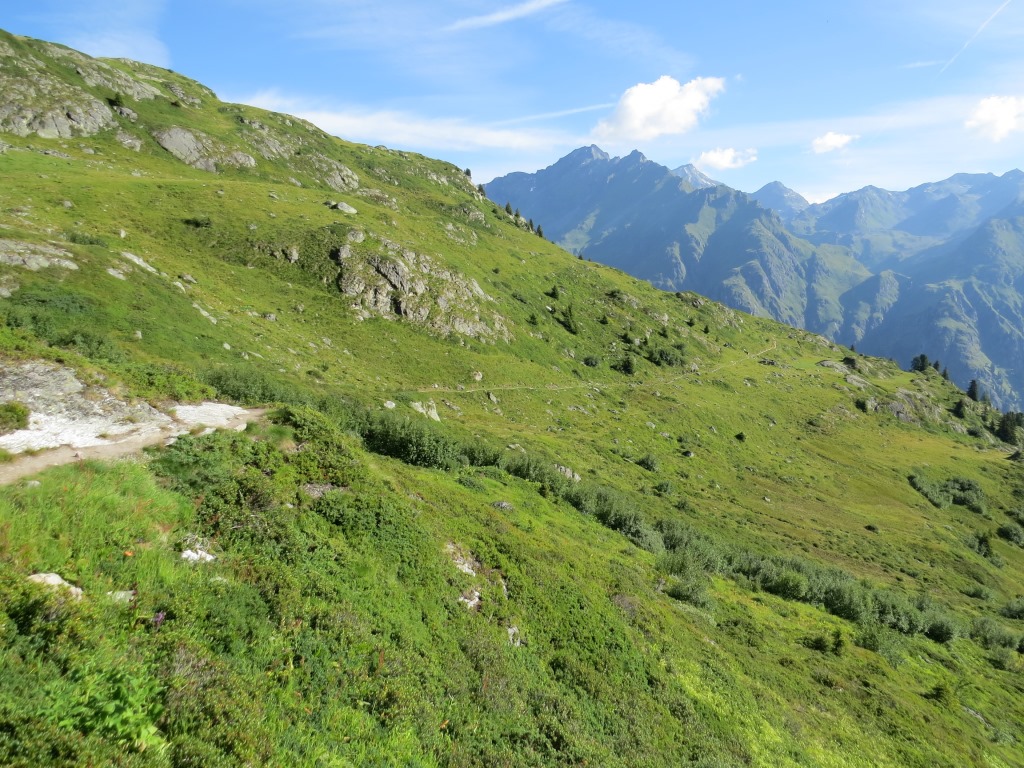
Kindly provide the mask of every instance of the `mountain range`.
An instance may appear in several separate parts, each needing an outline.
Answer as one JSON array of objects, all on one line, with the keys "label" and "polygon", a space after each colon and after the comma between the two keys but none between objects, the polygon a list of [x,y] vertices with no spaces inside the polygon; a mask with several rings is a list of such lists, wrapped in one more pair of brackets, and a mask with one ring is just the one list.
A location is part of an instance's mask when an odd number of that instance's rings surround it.
[{"label": "mountain range", "polygon": [[691,172],[671,171],[636,152],[615,159],[593,146],[576,150],[549,167],[532,174],[514,173],[494,180],[485,187],[492,200],[510,201],[526,215],[543,223],[546,234],[567,249],[586,258],[619,267],[666,290],[691,289],[753,314],[768,316],[880,356],[891,357],[906,365],[919,352],[941,361],[961,387],[975,379],[997,405],[1020,410],[1024,398],[1024,174],[1019,169],[1002,174],[963,174],[896,193],[870,186],[815,205],[776,181],[749,195],[714,182],[694,183]]}]

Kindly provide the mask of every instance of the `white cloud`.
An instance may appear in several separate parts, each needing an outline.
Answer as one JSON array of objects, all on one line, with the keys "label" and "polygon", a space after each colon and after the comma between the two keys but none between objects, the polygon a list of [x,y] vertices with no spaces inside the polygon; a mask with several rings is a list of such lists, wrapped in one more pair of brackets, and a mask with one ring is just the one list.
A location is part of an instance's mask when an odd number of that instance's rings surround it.
[{"label": "white cloud", "polygon": [[694,163],[701,168],[708,168],[716,170],[724,170],[741,168],[757,160],[757,149],[738,150],[734,148],[718,148],[701,153],[700,157]]},{"label": "white cloud", "polygon": [[856,135],[838,133],[830,131],[816,138],[812,142],[812,149],[814,153],[821,154],[843,149],[853,141],[859,137]]},{"label": "white cloud", "polygon": [[574,138],[553,131],[533,130],[513,130],[474,123],[458,118],[433,118],[406,112],[382,110],[321,108],[283,97],[274,92],[263,92],[241,100],[245,103],[270,110],[287,112],[312,123],[324,131],[348,140],[423,150],[470,151],[485,149],[528,150],[548,149],[553,146],[573,144]]},{"label": "white cloud", "polygon": [[725,89],[725,81],[721,78],[697,78],[682,85],[671,76],[665,75],[653,83],[641,83],[627,89],[619,101],[613,114],[609,119],[600,121],[594,131],[595,137],[600,140],[621,141],[650,140],[664,135],[681,134],[694,127],[709,107],[711,99]]},{"label": "white cloud", "polygon": [[977,105],[971,117],[966,123],[966,128],[975,129],[995,142],[1001,141],[1017,130],[1024,130],[1024,97],[1002,96],[993,96],[982,99]]},{"label": "white cloud", "polygon": [[567,0],[529,0],[527,1],[489,14],[470,17],[459,20],[447,27],[447,31],[458,31],[470,29],[476,29],[493,26],[520,19],[532,15],[550,7],[564,3]]}]

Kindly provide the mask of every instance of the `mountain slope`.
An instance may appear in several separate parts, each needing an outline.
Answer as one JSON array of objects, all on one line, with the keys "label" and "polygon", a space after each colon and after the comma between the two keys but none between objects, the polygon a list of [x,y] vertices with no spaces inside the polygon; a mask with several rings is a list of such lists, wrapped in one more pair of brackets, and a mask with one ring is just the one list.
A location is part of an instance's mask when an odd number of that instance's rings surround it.
[{"label": "mountain slope", "polygon": [[486,193],[495,200],[510,199],[525,215],[542,222],[547,236],[574,252],[626,271],[668,291],[685,287],[743,310],[829,334],[840,320],[838,297],[869,274],[840,248],[829,246],[817,248],[786,231],[779,217],[744,194],[721,185],[696,188],[680,183],[676,174],[635,152],[624,158],[612,158],[594,147],[580,149],[536,174],[514,174],[489,182]]},{"label": "mountain slope", "polygon": [[[101,62],[38,42],[1,34],[5,91],[24,127],[5,133],[0,194],[0,363],[7,372],[35,364],[78,379],[84,392],[159,405],[213,398],[274,406],[269,418],[245,431],[192,435],[131,462],[79,462],[0,490],[0,763],[13,766],[375,765],[518,766],[580,765],[943,766],[1020,764],[1020,599],[1024,577],[1020,466],[984,426],[997,417],[930,370],[913,374],[769,320],[734,311],[693,293],[664,293],[619,271],[570,256],[481,196],[459,168],[413,154],[341,142],[294,118],[221,101],[178,74],[127,62]],[[705,237],[713,217],[738,232],[774,226],[740,197],[707,189],[691,236]],[[81,600],[27,579],[54,572],[84,591]],[[96,124],[38,117],[84,110],[95,101]],[[812,271],[815,256],[786,253],[777,262]],[[624,175],[665,178],[636,157]],[[54,122],[73,135],[40,136]],[[99,71],[118,88],[86,82]],[[17,407],[2,412],[16,430]]]}]

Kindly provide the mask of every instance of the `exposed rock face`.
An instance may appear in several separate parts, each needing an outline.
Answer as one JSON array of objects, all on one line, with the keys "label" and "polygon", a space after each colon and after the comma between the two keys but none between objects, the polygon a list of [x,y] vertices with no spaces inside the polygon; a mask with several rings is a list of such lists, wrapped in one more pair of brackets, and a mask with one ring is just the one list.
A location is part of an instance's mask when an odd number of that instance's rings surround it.
[{"label": "exposed rock face", "polygon": [[24,403],[31,411],[28,429],[13,432],[0,438],[0,447],[12,452],[69,445],[84,447],[107,444],[114,437],[147,429],[157,431],[170,422],[169,418],[146,404],[131,404],[117,398],[106,390],[86,387],[76,376],[73,370],[52,364],[31,362],[20,364],[6,364],[0,368],[0,402],[17,401]]},{"label": "exposed rock face", "polygon": [[[26,55],[7,42],[0,40],[0,130],[22,136],[37,135],[44,138],[66,138],[74,136],[89,136],[116,125],[116,119],[109,106],[82,88],[70,84],[48,72],[44,62],[33,55]],[[74,52],[57,46],[47,45],[47,53],[71,56]]]},{"label": "exposed rock face", "polygon": [[253,167],[257,165],[255,158],[241,151],[229,151],[209,137],[198,132],[193,132],[177,126],[153,131],[153,137],[162,147],[179,160],[195,168],[216,173],[218,164],[239,167]]},{"label": "exposed rock face", "polygon": [[200,169],[212,172],[216,172],[216,166],[209,154],[208,144],[189,131],[179,127],[171,127],[171,128],[155,131],[152,136],[161,146],[176,158],[187,164]]},{"label": "exposed rock face", "polygon": [[324,184],[338,191],[355,191],[359,186],[359,178],[353,171],[341,163],[318,153],[314,153],[311,158],[312,164],[322,175],[322,180]]},{"label": "exposed rock face", "polygon": [[352,298],[352,307],[362,319],[375,316],[393,319],[402,318],[447,335],[454,334],[491,341],[499,339],[507,341],[511,338],[505,319],[499,313],[486,311],[486,303],[493,301],[475,281],[439,266],[432,258],[384,239],[378,252],[357,256],[349,243],[337,249],[335,256],[341,268],[336,282],[342,293]]},{"label": "exposed rock face", "polygon": [[36,271],[50,267],[58,267],[66,269],[77,270],[78,266],[71,259],[71,253],[59,247],[43,244],[29,243],[7,239],[0,239],[0,264],[22,267],[31,271]]}]

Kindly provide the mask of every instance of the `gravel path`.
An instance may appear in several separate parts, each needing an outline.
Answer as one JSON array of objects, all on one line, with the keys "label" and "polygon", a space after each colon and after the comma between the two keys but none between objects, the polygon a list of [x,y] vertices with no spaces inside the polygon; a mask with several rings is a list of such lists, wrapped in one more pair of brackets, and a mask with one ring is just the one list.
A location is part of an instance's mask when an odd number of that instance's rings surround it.
[{"label": "gravel path", "polygon": [[199,427],[241,429],[264,414],[265,410],[250,410],[222,403],[174,406],[166,414],[145,403],[128,402],[103,388],[84,384],[71,369],[51,363],[26,362],[22,363],[0,363],[0,402],[19,401],[31,409],[28,428],[0,436],[0,447],[16,456],[14,460],[0,466],[0,485],[11,483],[49,467],[87,459],[112,459],[141,451],[145,447],[163,442]]}]

